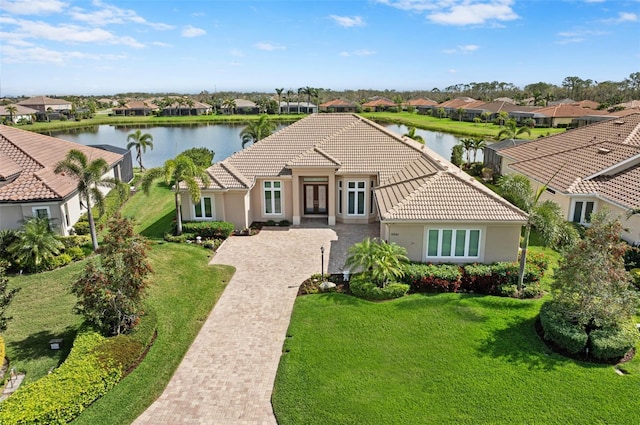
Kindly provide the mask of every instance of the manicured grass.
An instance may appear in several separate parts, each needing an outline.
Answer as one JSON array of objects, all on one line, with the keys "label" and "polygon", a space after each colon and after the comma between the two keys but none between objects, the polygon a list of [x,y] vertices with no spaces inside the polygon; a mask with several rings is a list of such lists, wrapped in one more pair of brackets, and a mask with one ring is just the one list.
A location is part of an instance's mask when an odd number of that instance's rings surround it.
[{"label": "manicured grass", "polygon": [[581,363],[564,358],[549,351],[535,333],[534,324],[541,302],[459,294],[413,295],[392,302],[372,303],[341,294],[300,296],[296,302],[276,380],[273,403],[279,424],[590,424],[635,424],[638,420],[637,390],[640,385],[640,360],[636,359],[623,367],[631,374],[624,376],[616,374],[612,366]]}]

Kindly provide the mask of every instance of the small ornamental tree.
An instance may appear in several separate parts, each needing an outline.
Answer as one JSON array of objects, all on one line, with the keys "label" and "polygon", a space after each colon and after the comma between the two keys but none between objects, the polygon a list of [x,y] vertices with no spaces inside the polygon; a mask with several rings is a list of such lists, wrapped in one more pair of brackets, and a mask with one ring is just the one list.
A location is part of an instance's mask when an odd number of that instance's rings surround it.
[{"label": "small ornamental tree", "polygon": [[404,265],[409,261],[406,249],[394,243],[388,243],[382,240],[366,238],[366,239],[351,246],[348,251],[348,256],[344,266],[358,268],[370,278],[374,283],[380,287],[384,287],[389,283],[393,282],[404,276]]},{"label": "small ornamental tree", "polygon": [[117,215],[108,222],[108,232],[99,251],[100,255],[99,259],[89,262],[80,276],[73,284],[72,291],[80,299],[76,305],[76,311],[84,315],[87,320],[107,335],[116,335],[127,332],[136,326],[142,313],[142,302],[146,294],[147,276],[153,272],[147,258],[149,247],[148,242],[142,237],[134,233],[131,220]]},{"label": "small ornamental tree", "polygon": [[[11,302],[15,294],[22,288],[14,288],[9,290],[8,285],[9,281],[5,274],[5,267],[7,264],[4,260],[0,260],[0,332],[4,332],[7,328],[7,324],[11,317],[6,317],[6,310]],[[0,361],[1,363],[4,357],[0,357]]]},{"label": "small ornamental tree", "polygon": [[619,220],[608,220],[606,211],[592,214],[590,227],[586,230],[584,239],[568,252],[555,273],[555,281],[553,285],[553,306],[568,321],[586,329],[588,334],[590,330],[601,328],[614,328],[631,319],[638,304],[638,294],[630,287],[630,277],[624,267],[624,254],[627,247],[619,238],[623,228]]}]

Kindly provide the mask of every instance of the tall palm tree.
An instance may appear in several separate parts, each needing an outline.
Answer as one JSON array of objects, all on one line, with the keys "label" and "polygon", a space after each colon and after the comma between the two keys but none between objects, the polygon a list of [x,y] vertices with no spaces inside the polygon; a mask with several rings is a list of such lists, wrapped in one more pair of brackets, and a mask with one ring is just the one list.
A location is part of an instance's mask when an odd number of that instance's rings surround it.
[{"label": "tall palm tree", "polygon": [[222,103],[222,107],[227,110],[227,114],[233,114],[233,112],[236,106],[235,100],[231,98],[225,98]]},{"label": "tall palm tree", "polygon": [[63,243],[58,239],[52,230],[49,219],[40,217],[31,217],[26,219],[22,227],[16,233],[16,240],[8,247],[8,251],[15,259],[18,264],[25,267],[28,270],[38,272],[45,261],[59,254],[64,247]]},{"label": "tall palm tree", "polygon": [[4,110],[10,114],[10,120],[12,124],[15,124],[14,118],[17,111],[18,110],[16,106],[14,105],[7,105]]},{"label": "tall palm tree", "polygon": [[466,111],[464,108],[457,108],[456,111],[456,115],[458,116],[458,120],[461,121],[463,116],[465,115]]},{"label": "tall palm tree", "polygon": [[469,138],[462,138],[464,139],[460,139],[460,143],[463,147],[465,151],[467,162],[467,168],[470,168],[471,165],[470,154],[473,149],[473,145],[474,145],[473,139]]},{"label": "tall palm tree", "polygon": [[528,126],[518,128],[516,120],[510,119],[505,122],[504,127],[498,134],[498,140],[515,139],[524,133],[531,135],[531,130]]},{"label": "tall palm tree", "polygon": [[204,167],[198,167],[189,156],[180,154],[174,159],[167,160],[162,167],[158,167],[147,170],[142,180],[141,186],[145,195],[149,194],[152,183],[156,180],[163,177],[166,184],[171,185],[174,192],[176,215],[176,235],[182,234],[182,220],[180,194],[180,184],[184,182],[193,201],[198,202],[201,196],[200,183],[206,188],[210,185],[210,178]]},{"label": "tall palm tree", "polygon": [[504,111],[499,111],[496,117],[500,124],[500,126],[503,126],[509,117],[508,112]]},{"label": "tall palm tree", "polygon": [[300,114],[300,95],[303,90],[303,88],[298,88],[297,93],[297,114]]},{"label": "tall palm tree", "polygon": [[411,127],[407,130],[409,131],[403,135],[416,141],[423,144],[425,143],[424,138],[416,133],[416,129],[415,127]]},{"label": "tall palm tree", "polygon": [[311,97],[313,93],[313,88],[307,86],[303,88],[302,87],[301,91],[303,95],[307,95],[307,113],[311,113],[309,111]]},{"label": "tall palm tree", "polygon": [[487,111],[483,111],[480,116],[483,121],[484,121],[485,125],[487,125],[490,117],[491,117],[491,113]]},{"label": "tall palm tree", "polygon": [[438,107],[436,111],[439,118],[443,118],[445,116],[446,112],[445,108],[441,107]]},{"label": "tall palm tree", "polygon": [[94,251],[98,250],[98,243],[94,218],[93,216],[92,205],[97,206],[101,216],[104,212],[105,205],[103,193],[100,191],[99,187],[112,188],[116,187],[119,190],[124,190],[122,185],[114,179],[102,177],[107,173],[109,167],[106,161],[102,158],[97,158],[90,162],[85,154],[81,151],[72,149],[67,154],[64,160],[58,162],[54,170],[55,174],[62,174],[64,173],[77,180],[77,188],[79,193],[81,206],[87,209],[87,213],[90,227],[90,232]]},{"label": "tall palm tree", "polygon": [[246,144],[251,143],[251,142],[255,143],[270,135],[274,132],[276,127],[274,123],[269,120],[267,114],[262,114],[257,121],[252,121],[241,131],[240,136],[242,140],[242,147],[244,148]]},{"label": "tall palm tree", "polygon": [[278,96],[278,114],[281,114],[281,110],[280,106],[281,100],[281,96],[284,90],[284,88],[276,88],[275,90]]},{"label": "tall palm tree", "polygon": [[292,97],[294,93],[291,89],[288,89],[286,93],[286,97],[285,99],[287,103],[287,114],[290,114],[290,102]]},{"label": "tall palm tree", "polygon": [[136,129],[134,133],[129,134],[127,138],[128,143],[127,145],[127,149],[136,148],[136,159],[138,163],[142,172],[145,169],[142,163],[142,152],[146,153],[147,146],[153,150],[153,136],[148,133],[142,133],[140,129]]},{"label": "tall palm tree", "polygon": [[473,151],[473,163],[476,163],[477,153],[478,150],[484,151],[487,146],[486,142],[481,138],[472,138],[472,145],[471,147]]}]

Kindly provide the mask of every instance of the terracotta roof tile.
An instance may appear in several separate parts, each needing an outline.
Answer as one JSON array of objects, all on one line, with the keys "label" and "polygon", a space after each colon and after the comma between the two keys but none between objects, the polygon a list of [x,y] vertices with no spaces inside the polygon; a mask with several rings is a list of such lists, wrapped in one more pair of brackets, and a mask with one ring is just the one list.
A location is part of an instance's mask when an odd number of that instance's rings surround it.
[{"label": "terracotta roof tile", "polygon": [[32,97],[28,99],[18,102],[19,105],[27,106],[34,105],[44,106],[49,105],[71,105],[72,103],[66,100],[62,99],[57,99],[44,96],[35,96],[37,97]]}]

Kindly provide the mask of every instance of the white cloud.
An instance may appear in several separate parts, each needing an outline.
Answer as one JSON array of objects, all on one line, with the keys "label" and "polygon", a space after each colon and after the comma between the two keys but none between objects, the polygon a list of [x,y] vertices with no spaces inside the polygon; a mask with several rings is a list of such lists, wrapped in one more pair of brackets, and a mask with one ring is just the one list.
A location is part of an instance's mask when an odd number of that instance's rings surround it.
[{"label": "white cloud", "polygon": [[233,48],[230,50],[230,54],[233,56],[237,57],[241,57],[245,56],[241,49]]},{"label": "white cloud", "polygon": [[167,43],[155,41],[148,44],[153,45],[161,47],[173,47],[173,45]]},{"label": "white cloud", "polygon": [[254,47],[260,50],[269,51],[282,50],[286,50],[285,46],[274,44],[267,42],[259,42],[254,45]]},{"label": "white cloud", "polygon": [[202,36],[206,34],[206,31],[202,29],[194,27],[190,25],[188,25],[183,28],[182,32],[182,36],[185,37],[189,37],[189,38]]},{"label": "white cloud", "polygon": [[569,31],[565,31],[557,33],[558,36],[561,37],[555,44],[563,45],[568,44],[580,43],[588,39],[589,37],[606,35],[607,33],[603,31],[589,30],[585,30],[579,29],[577,30]]},{"label": "white cloud", "polygon": [[339,55],[344,57],[355,56],[369,56],[374,55],[378,52],[372,50],[366,49],[360,49],[351,52],[345,51],[340,52]]},{"label": "white cloud", "polygon": [[62,12],[69,4],[58,0],[3,0],[2,5],[3,11],[18,15],[36,15]]},{"label": "white cloud", "polygon": [[367,25],[364,21],[360,16],[356,16],[350,17],[346,16],[330,15],[329,17],[336,23],[341,26],[346,28],[353,27],[361,27]]},{"label": "white cloud", "polygon": [[461,26],[468,25],[482,25],[499,21],[512,21],[520,17],[514,12],[512,6],[515,0],[440,0],[436,1],[432,0],[375,0],[379,3],[403,10],[420,13],[426,11],[428,20],[436,24]]},{"label": "white cloud", "polygon": [[607,19],[602,20],[603,23],[612,24],[617,24],[627,22],[637,22],[639,18],[637,14],[629,12],[619,12],[617,18],[613,18]]},{"label": "white cloud", "polygon": [[460,53],[465,54],[473,52],[479,49],[481,47],[480,46],[472,44],[467,44],[469,45],[460,45],[455,48],[451,49],[447,49],[443,50],[443,53],[449,54],[453,54]]},{"label": "white cloud", "polygon": [[457,73],[457,70],[455,69],[449,69],[447,72],[451,74],[453,74]]},{"label": "white cloud", "polygon": [[17,48],[13,46],[4,46],[2,61],[5,63],[39,63],[63,65],[70,60],[75,59],[86,59],[98,61],[104,61],[121,60],[126,59],[126,55],[98,54],[88,53],[77,51],[58,51],[39,47],[21,48]]},{"label": "white cloud", "polygon": [[20,20],[7,17],[0,17],[0,23],[4,25],[10,25],[17,26],[11,32],[24,39],[32,38],[71,43],[93,43],[100,42],[110,44],[122,44],[137,48],[145,46],[130,36],[119,37],[106,30],[98,28],[89,29],[81,27],[75,25],[63,24],[56,26],[40,21]]},{"label": "white cloud", "polygon": [[149,26],[158,30],[167,30],[175,28],[171,25],[160,23],[149,22],[145,19],[137,14],[134,10],[128,9],[124,9],[114,6],[106,4],[99,0],[94,0],[92,5],[100,9],[92,11],[85,11],[85,9],[78,7],[72,8],[69,13],[73,19],[84,22],[91,25],[100,27],[111,24],[117,24],[134,23]]}]

